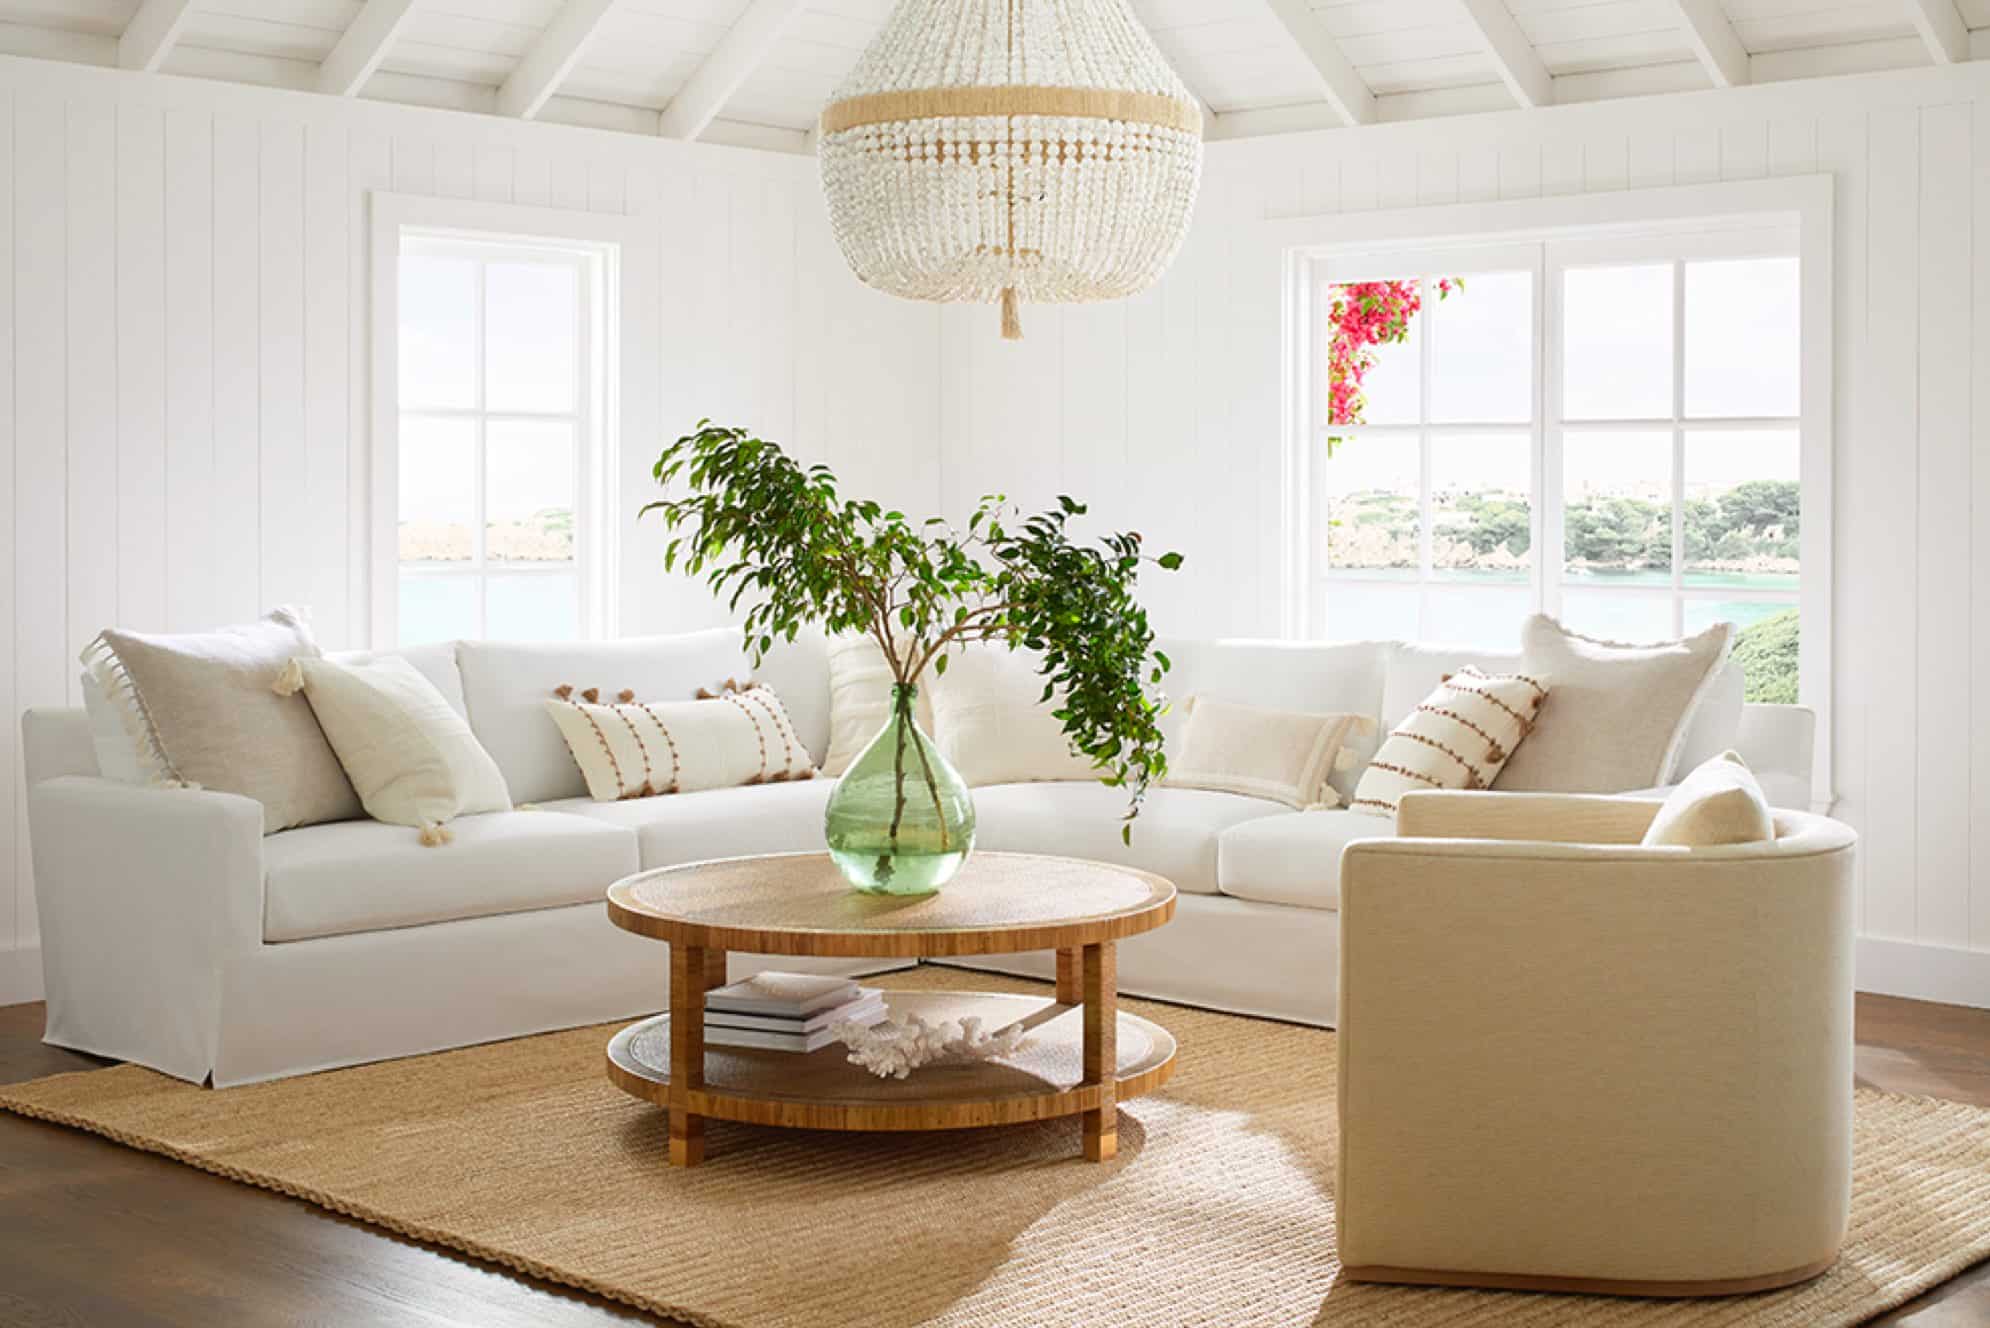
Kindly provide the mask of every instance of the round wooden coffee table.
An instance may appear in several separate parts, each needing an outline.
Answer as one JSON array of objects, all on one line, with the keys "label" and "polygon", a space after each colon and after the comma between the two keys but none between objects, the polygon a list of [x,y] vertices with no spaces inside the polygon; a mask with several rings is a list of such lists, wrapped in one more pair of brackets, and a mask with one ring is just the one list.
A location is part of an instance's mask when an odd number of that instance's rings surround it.
[{"label": "round wooden coffee table", "polygon": [[[1172,1070],[1176,1047],[1172,1036],[1151,1021],[1116,1010],[1116,941],[1162,926],[1174,916],[1175,888],[1159,876],[1100,863],[1022,854],[976,852],[940,893],[915,897],[875,896],[852,891],[825,853],[769,855],[698,863],[634,875],[610,887],[607,908],[616,926],[670,944],[670,1011],[626,1028],[608,1044],[608,1075],[621,1089],[669,1109],[671,1161],[687,1167],[702,1160],[704,1118],[840,1131],[967,1128],[1083,1114],[1085,1156],[1099,1162],[1114,1156],[1116,1103],[1160,1086]],[[704,1045],[705,993],[726,982],[726,953],[873,958],[930,958],[1043,950],[1058,951],[1056,998],[978,992],[886,992],[893,1017],[918,1013],[930,1022],[980,1014],[988,1032],[1019,1021],[1029,1028],[1029,1045],[1013,1056],[973,1064],[923,1066],[905,1080],[881,1079],[850,1063],[840,1044],[806,1054]]]}]

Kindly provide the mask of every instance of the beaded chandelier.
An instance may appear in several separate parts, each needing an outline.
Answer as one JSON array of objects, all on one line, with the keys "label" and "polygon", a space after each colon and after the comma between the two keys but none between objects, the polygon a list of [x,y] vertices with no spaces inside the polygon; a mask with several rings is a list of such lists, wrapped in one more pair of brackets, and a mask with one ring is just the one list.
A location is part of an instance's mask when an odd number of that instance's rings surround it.
[{"label": "beaded chandelier", "polygon": [[1121,298],[1151,286],[1170,264],[1187,229],[1201,170],[1201,107],[1167,63],[1125,0],[903,0],[820,117],[819,155],[832,226],[842,252],[861,281],[887,292],[916,300],[1001,302],[1004,337],[1021,337],[1019,302],[1079,302]]}]

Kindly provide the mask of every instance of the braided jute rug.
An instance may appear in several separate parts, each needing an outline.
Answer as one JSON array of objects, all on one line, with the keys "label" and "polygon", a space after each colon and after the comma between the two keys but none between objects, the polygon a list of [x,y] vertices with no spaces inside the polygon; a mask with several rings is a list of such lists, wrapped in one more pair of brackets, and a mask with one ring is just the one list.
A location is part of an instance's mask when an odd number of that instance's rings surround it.
[{"label": "braided jute rug", "polygon": [[[1175,1078],[1159,1094],[1123,1105],[1116,1162],[1081,1162],[1077,1121],[920,1135],[840,1135],[710,1124],[708,1162],[687,1172],[668,1167],[665,1114],[623,1094],[603,1078],[606,1028],[582,1029],[222,1091],[201,1090],[132,1066],[62,1075],[0,1089],[0,1108],[79,1128],[501,1265],[709,1328],[984,1326],[1451,1328],[1464,1324],[1820,1328],[1861,1323],[1990,1256],[1990,1110],[1862,1090],[1858,1093],[1855,1195],[1850,1238],[1835,1269],[1801,1288],[1736,1299],[1667,1301],[1338,1285],[1331,1178],[1335,1131],[1332,1033],[1213,1013],[1125,1002],[1173,1030],[1183,1048]],[[889,986],[1040,990],[1026,984],[932,968],[881,980]]]}]

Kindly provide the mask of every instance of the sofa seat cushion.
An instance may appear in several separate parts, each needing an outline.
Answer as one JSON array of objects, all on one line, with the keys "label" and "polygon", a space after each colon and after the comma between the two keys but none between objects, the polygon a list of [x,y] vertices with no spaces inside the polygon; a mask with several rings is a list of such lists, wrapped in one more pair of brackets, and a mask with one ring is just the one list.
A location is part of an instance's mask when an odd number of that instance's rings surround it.
[{"label": "sofa seat cushion", "polygon": [[702,860],[774,852],[824,851],[824,808],[836,781],[816,780],[730,787],[609,802],[580,798],[540,804],[543,812],[562,813],[628,829],[636,834],[643,871]]},{"label": "sofa seat cushion", "polygon": [[626,828],[538,811],[511,811],[461,817],[451,823],[452,844],[425,847],[414,830],[365,819],[297,828],[268,837],[263,844],[265,879],[264,939],[269,942],[293,941],[418,925],[602,900],[610,883],[639,869],[635,835]]},{"label": "sofa seat cushion", "polygon": [[1121,840],[1121,825],[1127,799],[1126,791],[1089,781],[996,785],[973,790],[977,824],[975,844],[978,849],[1025,852],[1099,860],[1153,872],[1170,879],[1182,893],[1217,894],[1217,836],[1237,824],[1289,812],[1282,804],[1254,797],[1194,789],[1162,787],[1151,789],[1133,829],[1130,847]]},{"label": "sofa seat cushion", "polygon": [[1337,911],[1340,903],[1340,868],[1342,851],[1356,839],[1394,838],[1394,819],[1343,809],[1286,813],[1250,821],[1226,830],[1218,840],[1218,880],[1222,894],[1251,901]]}]

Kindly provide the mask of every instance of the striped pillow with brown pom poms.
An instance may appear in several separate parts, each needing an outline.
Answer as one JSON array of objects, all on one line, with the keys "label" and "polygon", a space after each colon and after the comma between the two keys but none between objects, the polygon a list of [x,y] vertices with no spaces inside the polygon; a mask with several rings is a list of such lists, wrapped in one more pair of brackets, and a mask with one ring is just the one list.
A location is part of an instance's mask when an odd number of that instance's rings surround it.
[{"label": "striped pillow with brown pom poms", "polygon": [[763,684],[728,681],[719,689],[701,691],[697,700],[641,703],[626,689],[611,702],[602,702],[599,689],[562,686],[546,704],[586,782],[591,797],[598,801],[614,801],[678,792],[812,778],[815,772],[810,756],[777,694]]},{"label": "striped pillow with brown pom poms", "polygon": [[1390,733],[1359,780],[1349,809],[1393,818],[1402,794],[1419,789],[1488,790],[1518,744],[1528,735],[1549,689],[1543,680],[1518,674],[1489,675],[1469,666],[1445,677],[1437,689]]}]

